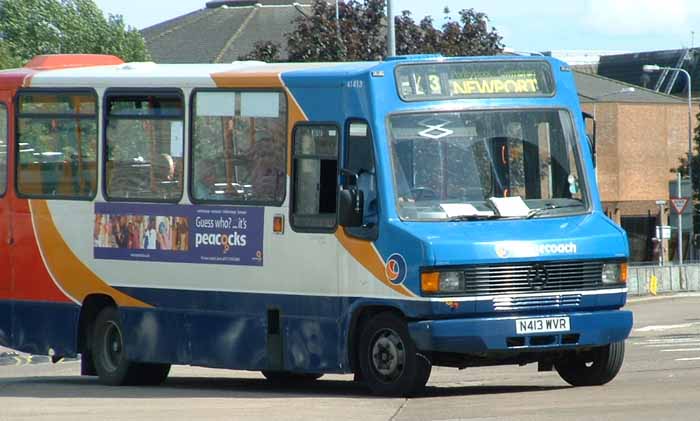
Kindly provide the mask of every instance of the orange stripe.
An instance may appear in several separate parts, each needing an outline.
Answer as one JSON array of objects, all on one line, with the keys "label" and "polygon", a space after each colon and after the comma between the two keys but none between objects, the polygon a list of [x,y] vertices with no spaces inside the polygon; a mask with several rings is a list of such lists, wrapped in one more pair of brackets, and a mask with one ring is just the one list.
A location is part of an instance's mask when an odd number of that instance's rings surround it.
[{"label": "orange stripe", "polygon": [[100,293],[112,297],[119,306],[140,307],[146,308],[152,306],[127,295],[108,285],[86,266],[80,260],[67,245],[55,225],[47,204],[45,200],[30,200],[29,203],[34,227],[37,237],[37,242],[50,273],[54,279],[64,291],[81,304],[88,295]]},{"label": "orange stripe", "polygon": [[412,297],[415,295],[403,285],[397,285],[393,283],[387,278],[385,268],[385,263],[374,247],[371,242],[350,237],[345,234],[343,227],[339,227],[336,231],[335,236],[344,248],[364,267],[378,279],[387,286],[393,290],[405,296]]}]

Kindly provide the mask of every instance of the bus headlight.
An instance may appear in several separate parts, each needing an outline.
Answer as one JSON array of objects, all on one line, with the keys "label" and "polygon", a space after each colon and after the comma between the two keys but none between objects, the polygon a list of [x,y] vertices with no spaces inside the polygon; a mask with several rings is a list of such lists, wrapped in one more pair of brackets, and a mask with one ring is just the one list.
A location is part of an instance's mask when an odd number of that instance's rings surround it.
[{"label": "bus headlight", "polygon": [[463,272],[459,271],[451,271],[447,272],[440,272],[439,279],[439,292],[458,292],[464,290],[464,276]]},{"label": "bus headlight", "polygon": [[442,271],[438,272],[425,272],[421,274],[421,288],[424,293],[448,293],[463,292],[464,288],[464,273],[461,271]]},{"label": "bus headlight", "polygon": [[602,281],[603,285],[609,285],[622,284],[626,283],[627,279],[627,263],[604,263],[602,271]]}]

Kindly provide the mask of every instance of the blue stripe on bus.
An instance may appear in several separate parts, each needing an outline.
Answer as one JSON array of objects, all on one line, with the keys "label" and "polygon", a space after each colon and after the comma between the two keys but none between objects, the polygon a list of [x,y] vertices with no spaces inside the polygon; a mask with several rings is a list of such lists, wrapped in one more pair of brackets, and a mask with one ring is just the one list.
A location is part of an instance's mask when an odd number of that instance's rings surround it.
[{"label": "blue stripe on bus", "polygon": [[0,300],[0,345],[10,347],[23,352],[48,356],[50,348],[54,350],[55,355],[74,356],[77,352],[76,345],[78,322],[80,307],[74,304],[66,303],[8,300]]},{"label": "blue stripe on bus", "polygon": [[[441,302],[294,295],[180,290],[120,287],[121,291],[155,306],[151,309],[123,307],[120,312],[124,324],[128,355],[133,360],[256,370],[268,368],[273,364],[269,357],[267,313],[269,309],[280,310],[280,333],[284,369],[312,372],[348,372],[350,368],[348,353],[348,333],[353,312],[362,306],[377,305],[395,307],[411,318],[437,319],[487,317],[511,317],[514,313],[494,311],[492,300],[462,301],[457,307]],[[47,354],[50,346],[58,355],[73,356],[77,353],[77,332],[80,307],[73,304],[0,300],[0,344],[34,354]],[[583,295],[577,308],[534,308],[530,313],[544,316],[548,313],[567,311],[585,311],[617,308],[624,304],[626,293]],[[14,323],[9,316],[14,311]]]}]

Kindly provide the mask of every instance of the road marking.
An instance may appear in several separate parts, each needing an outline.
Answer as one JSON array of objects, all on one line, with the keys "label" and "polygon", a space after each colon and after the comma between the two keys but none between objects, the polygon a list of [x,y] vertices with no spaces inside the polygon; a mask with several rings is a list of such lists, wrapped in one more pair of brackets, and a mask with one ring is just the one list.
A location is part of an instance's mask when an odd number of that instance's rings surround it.
[{"label": "road marking", "polygon": [[700,360],[700,357],[691,357],[689,358],[680,358],[674,360],[676,361],[693,361]]},{"label": "road marking", "polygon": [[635,331],[640,332],[645,332],[662,331],[667,330],[687,328],[695,326],[700,324],[700,322],[692,322],[694,323],[689,323],[670,325],[654,325],[648,326],[641,328],[635,329]]},{"label": "road marking", "polygon": [[700,351],[700,348],[682,348],[680,349],[665,349],[659,351],[661,352],[693,352]]},{"label": "road marking", "polygon": [[635,345],[644,347],[649,348],[658,348],[678,346],[700,346],[700,339],[692,339],[694,340],[674,341],[655,342],[651,343],[643,342],[632,343]]},{"label": "road marking", "polygon": [[696,339],[697,338],[678,338],[674,339],[656,339],[638,342],[633,342],[634,345],[651,346],[663,346],[673,344],[686,344],[696,342],[700,342],[700,338]]}]

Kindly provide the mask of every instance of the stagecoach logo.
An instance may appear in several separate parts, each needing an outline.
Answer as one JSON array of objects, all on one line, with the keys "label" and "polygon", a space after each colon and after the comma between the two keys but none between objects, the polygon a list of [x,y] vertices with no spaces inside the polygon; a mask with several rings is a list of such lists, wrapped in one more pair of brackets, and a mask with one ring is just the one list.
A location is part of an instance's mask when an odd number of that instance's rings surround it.
[{"label": "stagecoach logo", "polygon": [[574,242],[562,243],[539,244],[516,242],[510,242],[505,244],[497,244],[494,249],[495,253],[499,258],[516,257],[532,257],[552,255],[563,254],[577,254],[577,246]]},{"label": "stagecoach logo", "polygon": [[407,270],[407,266],[406,262],[404,258],[401,254],[394,253],[387,259],[385,267],[385,273],[389,281],[394,284],[399,285],[403,283],[406,277]]},{"label": "stagecoach logo", "polygon": [[501,245],[497,245],[495,249],[497,256],[501,258],[505,258],[508,257],[508,249],[505,247]]},{"label": "stagecoach logo", "polygon": [[419,122],[418,124],[423,127],[426,127],[426,129],[418,133],[420,136],[432,139],[439,139],[450,135],[454,133],[454,131],[444,127],[451,123],[451,121],[442,119],[435,118],[431,118]]},{"label": "stagecoach logo", "polygon": [[542,264],[535,264],[529,269],[527,277],[528,285],[533,289],[537,291],[541,290],[547,285],[548,279],[548,273],[546,267]]}]

